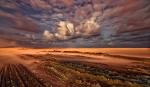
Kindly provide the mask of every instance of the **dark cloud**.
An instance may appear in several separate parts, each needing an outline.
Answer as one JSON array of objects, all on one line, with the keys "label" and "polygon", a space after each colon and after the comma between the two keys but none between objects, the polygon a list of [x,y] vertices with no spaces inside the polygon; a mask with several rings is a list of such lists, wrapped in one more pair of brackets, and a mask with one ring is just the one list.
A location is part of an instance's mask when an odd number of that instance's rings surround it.
[{"label": "dark cloud", "polygon": [[[14,41],[19,44],[28,45],[26,46],[49,47],[57,46],[60,47],[135,47],[149,47],[150,41],[150,1],[146,0],[19,0],[11,1],[7,2],[7,0],[0,0],[0,20],[1,26],[0,30],[3,37],[8,38]],[[11,34],[11,38],[7,36]],[[143,44],[147,44],[145,45],[143,46]],[[17,32],[17,36],[16,33],[14,33]]]},{"label": "dark cloud", "polygon": [[41,31],[38,29],[38,25],[33,21],[29,19],[28,18],[23,16],[19,14],[16,14],[16,17],[12,20],[14,20],[16,25],[15,26],[16,29],[27,31],[32,32],[36,32],[34,33],[39,32]]},{"label": "dark cloud", "polygon": [[[4,17],[8,19],[4,20],[9,22],[10,20],[13,24],[12,28],[13,27],[16,29],[24,31],[35,32],[39,32],[38,26],[34,21],[30,20],[30,18],[24,16],[18,13],[17,13],[13,15],[8,13],[2,12],[0,12],[0,16],[1,18]],[[1,22],[3,22],[2,20]]]},{"label": "dark cloud", "polygon": [[15,47],[20,46],[14,41],[13,41],[2,39],[0,37],[0,47]]}]

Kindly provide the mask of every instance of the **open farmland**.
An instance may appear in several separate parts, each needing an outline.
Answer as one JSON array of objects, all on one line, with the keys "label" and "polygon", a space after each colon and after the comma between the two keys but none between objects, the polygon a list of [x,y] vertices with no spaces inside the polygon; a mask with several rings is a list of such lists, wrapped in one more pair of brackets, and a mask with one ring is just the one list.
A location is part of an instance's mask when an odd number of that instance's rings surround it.
[{"label": "open farmland", "polygon": [[[58,49],[39,49],[17,48],[1,48],[0,51],[1,52],[0,57],[0,71],[0,77],[1,87],[149,87],[150,83],[150,62],[149,49],[137,49],[137,54],[134,50],[134,53],[131,53],[133,49],[128,49],[128,51],[131,51],[128,55],[124,48],[119,51],[119,49],[115,50],[115,47],[112,51],[112,49],[108,50],[109,49],[103,50],[105,49],[94,49],[99,51],[94,51],[94,52],[86,50],[86,51],[79,49],[74,50]],[[139,55],[139,50],[146,51],[144,52],[146,53],[142,52]]]},{"label": "open farmland", "polygon": [[3,65],[0,71],[0,87],[45,87],[43,83],[31,72],[25,67],[21,64],[13,65],[15,64],[9,64],[7,65]]}]

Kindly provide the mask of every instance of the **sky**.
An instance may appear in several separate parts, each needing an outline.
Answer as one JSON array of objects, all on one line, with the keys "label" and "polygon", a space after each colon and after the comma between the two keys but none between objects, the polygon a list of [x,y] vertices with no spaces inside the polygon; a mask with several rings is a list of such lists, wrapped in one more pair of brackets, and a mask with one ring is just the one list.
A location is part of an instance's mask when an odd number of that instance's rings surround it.
[{"label": "sky", "polygon": [[91,48],[112,47],[150,47],[150,0],[0,0],[0,47],[35,47],[39,48],[52,47],[61,47],[82,48],[87,47]]}]

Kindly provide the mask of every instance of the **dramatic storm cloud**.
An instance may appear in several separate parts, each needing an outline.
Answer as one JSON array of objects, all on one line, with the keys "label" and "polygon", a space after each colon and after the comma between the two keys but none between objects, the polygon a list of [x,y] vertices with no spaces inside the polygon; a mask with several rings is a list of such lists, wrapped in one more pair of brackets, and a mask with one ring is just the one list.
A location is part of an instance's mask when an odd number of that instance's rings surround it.
[{"label": "dramatic storm cloud", "polygon": [[[3,47],[5,43],[10,41],[10,46],[20,46],[41,47],[149,47],[150,41],[150,1],[148,0],[11,0],[0,0],[0,37],[1,47]],[[5,46],[9,46],[8,44]]]}]

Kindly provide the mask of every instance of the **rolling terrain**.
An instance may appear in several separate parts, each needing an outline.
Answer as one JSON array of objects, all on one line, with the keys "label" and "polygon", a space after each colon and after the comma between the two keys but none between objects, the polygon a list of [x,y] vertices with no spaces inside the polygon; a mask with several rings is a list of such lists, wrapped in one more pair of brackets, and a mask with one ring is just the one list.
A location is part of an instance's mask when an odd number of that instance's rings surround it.
[{"label": "rolling terrain", "polygon": [[[41,87],[149,87],[150,85],[150,62],[149,49],[147,48],[131,49],[133,48],[118,48],[120,49],[115,48],[97,49],[92,48],[92,49],[88,48],[70,49],[72,48],[65,49],[61,48],[49,49],[41,49],[21,48],[1,48],[0,51],[0,63],[1,67],[0,68],[1,72],[0,76],[1,84],[2,87],[14,87],[14,85],[16,85],[15,87],[34,87],[32,86]],[[7,85],[9,86],[4,86]]]}]

